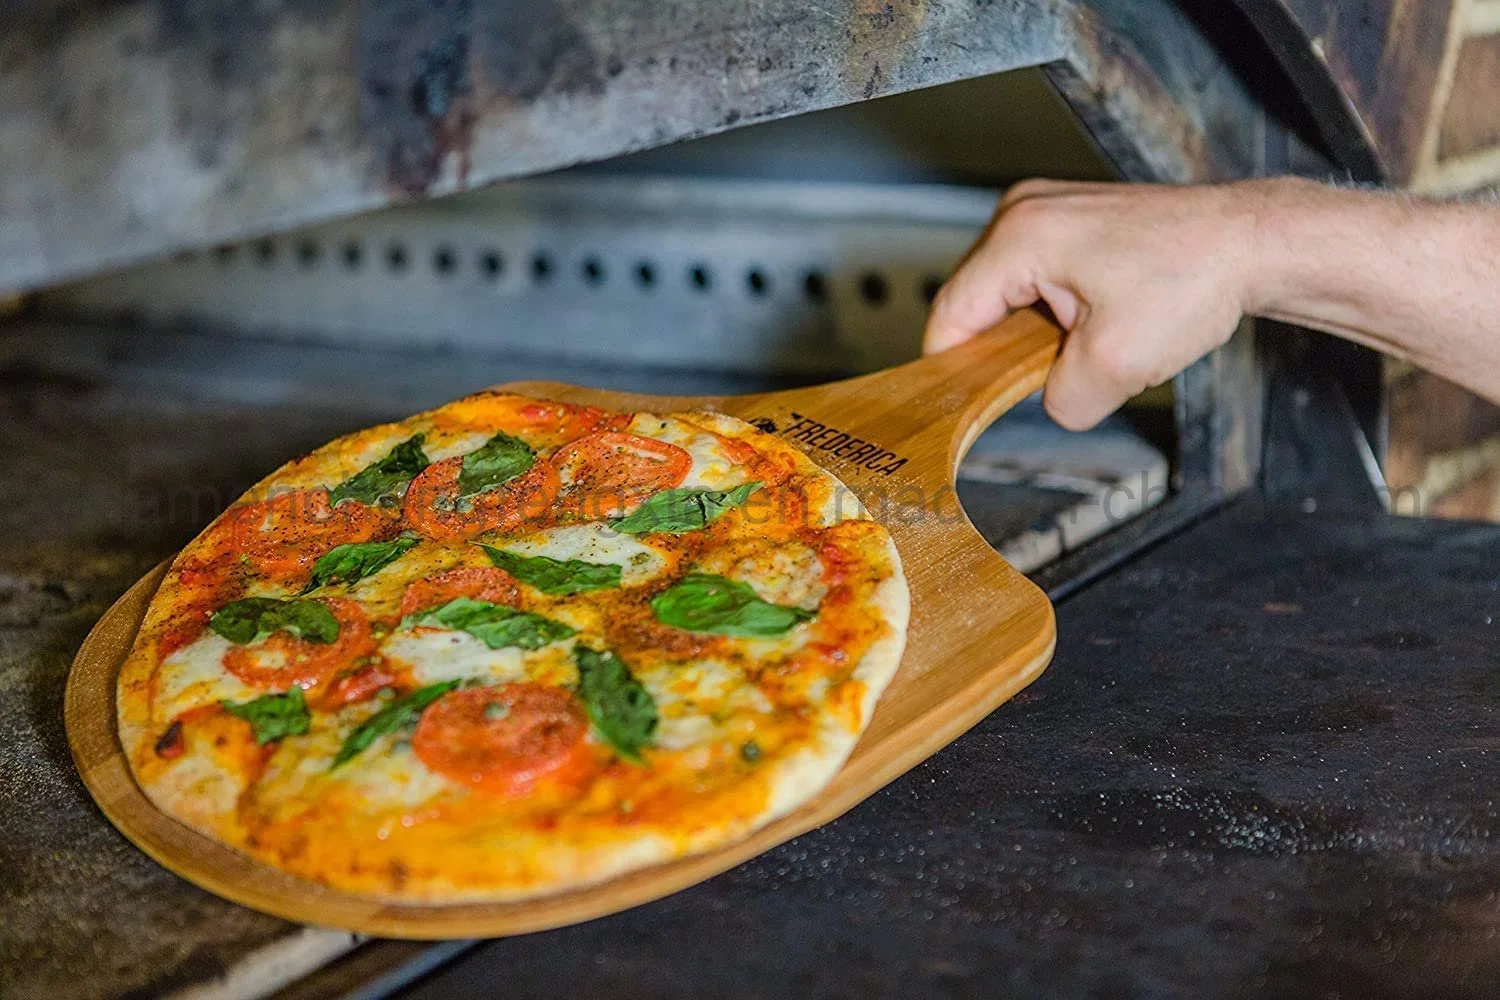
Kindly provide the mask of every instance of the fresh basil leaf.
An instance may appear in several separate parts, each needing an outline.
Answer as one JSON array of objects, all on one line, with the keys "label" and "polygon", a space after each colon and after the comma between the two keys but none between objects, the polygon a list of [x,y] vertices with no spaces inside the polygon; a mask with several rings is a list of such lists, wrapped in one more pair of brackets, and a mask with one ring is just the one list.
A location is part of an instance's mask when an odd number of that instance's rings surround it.
[{"label": "fresh basil leaf", "polygon": [[337,546],[322,556],[314,563],[311,578],[305,592],[332,583],[353,583],[375,573],[418,544],[420,539],[413,533],[406,532],[388,541],[348,543]]},{"label": "fresh basil leaf", "polygon": [[263,695],[247,702],[237,703],[226,700],[220,703],[225,711],[232,715],[250,722],[258,744],[263,744],[289,736],[301,735],[309,730],[310,718],[302,688],[294,686],[284,693]]},{"label": "fresh basil leaf", "polygon": [[613,652],[595,650],[578,644],[574,649],[574,659],[579,672],[579,693],[595,731],[620,757],[635,763],[643,763],[639,750],[650,742],[658,723],[658,712],[652,696]]},{"label": "fresh basil leaf", "polygon": [[762,600],[748,584],[715,575],[696,573],[688,575],[653,599],[650,606],[657,619],[667,625],[685,630],[751,638],[781,635],[797,624],[812,619],[814,614],[798,607],[773,604]]},{"label": "fresh basil leaf", "polygon": [[744,503],[752,493],[761,487],[761,482],[751,482],[727,491],[684,489],[665,490],[652,496],[632,513],[610,523],[613,528],[626,534],[642,534],[652,532],[682,533],[703,528],[731,509]]},{"label": "fresh basil leaf", "polygon": [[428,625],[463,631],[481,640],[491,649],[511,647],[533,650],[575,634],[576,630],[567,625],[540,615],[468,597],[458,597],[438,606],[418,612],[403,619],[402,625]]},{"label": "fresh basil leaf", "polygon": [[500,431],[479,448],[465,455],[462,462],[458,482],[460,500],[495,488],[530,469],[535,460],[535,451],[526,442]]},{"label": "fresh basil leaf", "polygon": [[245,598],[226,605],[211,616],[209,624],[213,631],[229,641],[243,645],[262,639],[277,631],[285,631],[300,639],[321,643],[330,643],[338,639],[339,623],[329,609],[319,601],[300,598]]},{"label": "fresh basil leaf", "polygon": [[492,563],[523,582],[548,595],[563,596],[600,589],[620,587],[622,568],[616,564],[598,564],[575,559],[559,560],[544,556],[527,557],[481,543],[480,547],[485,551]]},{"label": "fresh basil leaf", "polygon": [[352,731],[345,740],[330,766],[330,770],[336,769],[369,747],[378,738],[415,725],[426,707],[438,698],[459,686],[461,680],[456,679],[424,686],[395,699]]},{"label": "fresh basil leaf", "polygon": [[384,457],[338,485],[331,490],[329,500],[331,507],[348,500],[354,500],[373,505],[388,497],[398,498],[403,495],[411,480],[430,464],[422,446],[425,436],[420,433],[397,445]]}]

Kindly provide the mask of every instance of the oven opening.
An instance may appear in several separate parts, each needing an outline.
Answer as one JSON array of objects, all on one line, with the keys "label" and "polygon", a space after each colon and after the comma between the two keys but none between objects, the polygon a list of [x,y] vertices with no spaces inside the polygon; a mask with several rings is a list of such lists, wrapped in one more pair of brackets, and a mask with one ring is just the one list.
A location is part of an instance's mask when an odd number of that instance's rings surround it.
[{"label": "oven opening", "polygon": [[[33,317],[52,329],[31,346],[41,367],[94,366],[73,374],[105,379],[132,405],[246,407],[263,423],[298,428],[284,440],[267,435],[264,469],[353,427],[401,416],[499,382],[540,378],[660,393],[726,393],[817,382],[900,363],[918,355],[929,303],[985,224],[1005,186],[1030,176],[1102,181],[1119,175],[1039,66],[839,106],[428,201],[192,250],[45,290],[31,300]],[[1016,566],[1058,593],[1118,559],[1120,547],[1104,543],[1120,527],[1135,525],[1127,550],[1152,533],[1148,514],[1169,503],[1181,467],[1173,384],[1147,392],[1096,430],[1077,436],[1051,424],[1034,396],[978,438],[960,470],[959,500],[981,533]],[[217,511],[199,500],[170,505],[169,534],[187,536]],[[245,479],[207,490],[227,502],[262,469],[246,468]]]},{"label": "oven opening", "polygon": [[[1116,172],[1041,69],[1031,67],[794,116],[571,169],[289,231],[270,232],[66,284],[35,296],[32,313],[53,328],[44,366],[114,359],[86,375],[105,378],[135,403],[245,407],[300,430],[266,455],[265,469],[337,432],[429,407],[500,381],[540,378],[664,393],[733,392],[811,383],[889,366],[916,357],[929,304],[1010,183],[1029,176],[1110,180]],[[1146,393],[1096,431],[1071,435],[1050,423],[1033,397],[979,438],[961,468],[959,498],[981,533],[1025,573],[1054,567],[1050,587],[1080,576],[1077,566],[1058,571],[1057,561],[1166,502],[1178,447],[1171,384]],[[173,514],[181,532],[214,513],[189,509]],[[57,350],[57,338],[87,341],[93,348]]]}]

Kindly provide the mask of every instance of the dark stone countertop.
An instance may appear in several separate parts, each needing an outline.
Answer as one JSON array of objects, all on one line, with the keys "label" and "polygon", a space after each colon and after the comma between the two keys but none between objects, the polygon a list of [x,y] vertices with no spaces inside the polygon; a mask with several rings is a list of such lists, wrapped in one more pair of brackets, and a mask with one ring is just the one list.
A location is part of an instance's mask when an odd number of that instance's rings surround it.
[{"label": "dark stone countertop", "polygon": [[840,820],[676,897],[577,927],[485,944],[408,991],[411,1000],[460,996],[845,997],[977,996],[1094,997],[1493,997],[1500,979],[1500,686],[1500,528],[1273,511],[1243,500],[1060,605],[1058,654],[1043,678],[960,740]]}]

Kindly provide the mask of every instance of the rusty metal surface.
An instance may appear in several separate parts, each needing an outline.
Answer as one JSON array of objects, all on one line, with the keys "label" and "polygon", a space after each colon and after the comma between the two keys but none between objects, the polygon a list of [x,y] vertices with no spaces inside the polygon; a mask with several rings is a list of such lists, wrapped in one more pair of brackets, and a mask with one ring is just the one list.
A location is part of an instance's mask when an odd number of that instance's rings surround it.
[{"label": "rusty metal surface", "polygon": [[1023,66],[1056,65],[1070,97],[1129,173],[1182,179],[1244,173],[1255,141],[1248,103],[1196,22],[1169,3],[1127,4],[1117,0],[988,0],[974,3],[856,0],[707,5],[679,0],[649,5],[622,0],[273,0],[262,3],[116,0],[102,4],[57,4],[49,16],[13,16],[0,36],[0,288],[31,286],[192,245],[273,230],[784,116]]},{"label": "rusty metal surface", "polygon": [[1500,979],[1500,765],[1494,723],[1500,697],[1494,658],[1500,528],[1360,515],[1307,514],[1243,501],[1058,606],[1059,651],[1043,678],[960,740],[841,819],[700,886],[643,908],[569,929],[485,944],[400,997],[421,1000],[462,996],[839,997],[1252,998],[1491,998]]}]

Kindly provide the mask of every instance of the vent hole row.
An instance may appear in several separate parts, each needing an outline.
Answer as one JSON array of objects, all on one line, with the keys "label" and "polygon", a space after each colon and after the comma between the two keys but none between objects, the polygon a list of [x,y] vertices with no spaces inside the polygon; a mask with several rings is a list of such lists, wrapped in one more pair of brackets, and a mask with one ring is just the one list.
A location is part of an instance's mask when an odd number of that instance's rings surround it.
[{"label": "vent hole row", "polygon": [[[879,271],[867,271],[858,278],[858,292],[863,301],[874,308],[885,305],[892,296],[889,278]],[[499,250],[484,249],[475,254],[473,265],[480,277],[494,282],[506,273],[508,262]],[[348,271],[357,271],[365,266],[368,256],[364,244],[351,239],[331,249],[331,255]],[[822,304],[830,297],[829,279],[823,272],[814,270],[803,273],[800,292],[809,302]],[[302,239],[291,247],[296,265],[309,271],[320,266],[326,249],[315,240]],[[440,246],[432,252],[431,267],[439,277],[453,277],[464,267],[458,252],[450,246]],[[589,255],[578,263],[578,276],[584,284],[595,287],[606,285],[611,271],[598,256]],[[408,245],[398,241],[386,245],[380,258],[391,273],[404,273],[414,265]],[[538,250],[529,260],[530,279],[539,286],[553,281],[559,268],[551,254]],[[714,289],[718,277],[707,263],[694,263],[685,268],[684,281],[693,290],[706,293]],[[773,290],[773,279],[764,269],[752,265],[743,274],[745,292],[756,299],[768,296]],[[624,273],[642,289],[656,288],[661,279],[657,263],[641,259]],[[259,266],[273,267],[281,249],[274,240],[261,240],[246,248]],[[942,278],[934,274],[923,278],[914,291],[927,304],[932,302],[942,284]],[[221,265],[229,265],[243,248],[235,245],[222,245],[213,250],[213,258]],[[193,259],[192,251],[179,255],[180,260]]]}]

